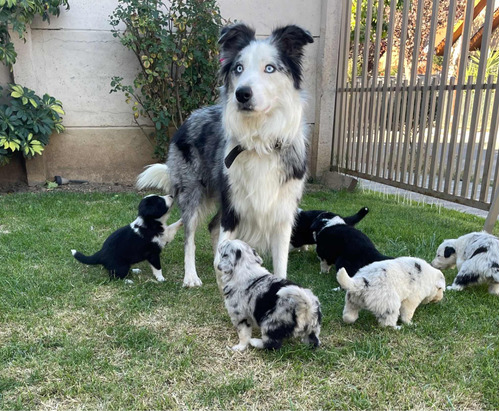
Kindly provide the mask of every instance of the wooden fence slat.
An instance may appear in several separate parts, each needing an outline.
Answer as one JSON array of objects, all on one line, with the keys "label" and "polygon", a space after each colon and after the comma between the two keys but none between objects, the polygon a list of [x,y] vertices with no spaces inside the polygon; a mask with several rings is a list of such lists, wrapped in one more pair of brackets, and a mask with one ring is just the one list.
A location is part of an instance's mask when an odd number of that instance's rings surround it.
[{"label": "wooden fence slat", "polygon": [[435,111],[436,105],[436,96],[438,85],[436,76],[432,78],[430,93],[430,101],[428,114],[426,139],[423,167],[423,178],[425,186],[429,187],[431,180],[434,180],[434,176],[429,173],[428,170],[427,164],[429,158],[432,153],[431,149],[434,145],[432,139],[433,119]]},{"label": "wooden fence slat", "polygon": [[[472,199],[476,199],[480,173],[481,166],[483,162],[484,156],[484,148],[486,136],[486,130],[488,122],[488,118],[490,113],[491,89],[487,89],[484,94],[484,98],[483,115],[481,121],[480,137],[478,145],[477,154],[475,160],[475,168],[473,181],[472,185],[471,196]],[[488,84],[492,84],[494,77],[491,75],[489,75],[487,80]],[[489,182],[481,182],[481,184],[489,184]],[[493,138],[491,135],[488,137]]]},{"label": "wooden fence slat", "polygon": [[418,77],[417,81],[416,100],[415,111],[412,130],[411,129],[412,137],[412,142],[410,155],[409,172],[408,181],[410,184],[412,180],[415,181],[415,172],[414,165],[416,162],[416,158],[418,154],[418,143],[417,139],[418,135],[418,127],[420,115],[420,111],[419,108],[421,103],[423,90],[420,90],[421,79]]},{"label": "wooden fence slat", "polygon": [[[465,82],[465,75],[468,58],[469,42],[467,41],[462,41],[461,54],[457,83],[459,88],[456,93],[451,135],[452,139],[450,141],[447,165],[447,170],[444,190],[446,193],[450,193],[450,185],[452,181],[452,174],[455,149],[455,140],[454,136],[457,136],[458,132],[459,119],[461,110],[462,97],[462,93],[460,89]],[[470,39],[471,28],[473,20],[474,0],[467,0],[464,22],[464,28],[462,34],[462,39]],[[457,184],[456,179],[455,181],[455,187]]]},{"label": "wooden fence slat", "polygon": [[[453,38],[452,40],[454,26],[456,5],[456,0],[450,0],[445,39],[446,38],[443,55],[443,66],[442,66],[438,100],[435,132],[433,133],[434,147],[432,156],[430,173],[432,177],[430,184],[430,189],[434,188],[435,179],[437,189],[439,190],[441,172],[437,172],[438,176],[436,180],[434,177],[436,174],[436,166],[442,166],[442,161],[438,165],[436,161],[438,155],[439,147],[441,148],[441,154],[444,150],[444,148],[447,144],[446,135],[443,135],[443,139],[441,144],[441,128],[443,117],[444,101],[446,97],[451,98],[451,94],[445,95],[445,87],[448,82],[448,75]],[[447,123],[444,124],[447,128]]]},{"label": "wooden fence slat", "polygon": [[480,86],[484,81],[486,69],[486,63],[488,55],[493,18],[493,9],[495,0],[488,0],[486,7],[482,42],[481,43],[481,48],[480,59],[478,69],[478,74],[476,80],[476,86],[474,96],[474,100],[472,108],[472,113],[473,113],[469,127],[469,135],[463,174],[463,181],[468,184],[462,184],[461,196],[468,196],[469,186],[470,186],[469,182],[471,174],[471,169],[472,157],[475,146],[478,121],[480,110],[480,103],[482,95]]},{"label": "wooden fence slat", "polygon": [[485,166],[483,172],[481,188],[480,201],[487,202],[489,191],[489,185],[491,173],[493,167],[493,163],[495,156],[495,151],[496,143],[498,136],[498,126],[499,122],[498,117],[499,104],[498,89],[498,83],[496,83],[494,103],[492,113],[492,123],[490,126],[489,140],[485,157]]}]

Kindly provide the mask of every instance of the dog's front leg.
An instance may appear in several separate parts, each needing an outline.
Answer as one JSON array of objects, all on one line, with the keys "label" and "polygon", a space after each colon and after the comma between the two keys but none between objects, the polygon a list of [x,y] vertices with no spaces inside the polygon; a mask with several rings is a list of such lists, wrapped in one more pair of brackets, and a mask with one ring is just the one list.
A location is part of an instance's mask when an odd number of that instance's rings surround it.
[{"label": "dog's front leg", "polygon": [[273,236],[271,249],[272,253],[274,274],[279,277],[283,278],[287,278],[287,268],[289,248],[290,241],[292,228],[290,224],[286,226],[282,226],[277,229]]},{"label": "dog's front leg", "polygon": [[174,238],[177,232],[182,226],[183,224],[182,219],[179,219],[178,221],[168,226],[167,227],[163,235],[163,237],[165,241],[165,243],[167,243],[171,242]]},{"label": "dog's front leg", "polygon": [[246,319],[239,322],[236,326],[237,331],[239,339],[239,344],[232,347],[232,350],[237,351],[244,351],[247,347],[251,340],[252,328]]}]

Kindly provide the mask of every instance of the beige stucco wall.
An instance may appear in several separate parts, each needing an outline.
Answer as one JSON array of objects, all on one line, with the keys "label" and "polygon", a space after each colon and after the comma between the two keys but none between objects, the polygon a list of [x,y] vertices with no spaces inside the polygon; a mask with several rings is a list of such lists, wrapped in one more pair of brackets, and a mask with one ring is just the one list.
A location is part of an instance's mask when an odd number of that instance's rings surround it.
[{"label": "beige stucco wall", "polygon": [[[16,41],[18,59],[14,69],[15,81],[33,89],[41,94],[48,93],[62,101],[65,111],[64,122],[67,132],[52,139],[43,156],[43,164],[38,160],[31,179],[49,178],[57,174],[69,178],[96,181],[132,182],[143,166],[152,162],[152,148],[143,134],[134,124],[131,107],[125,103],[123,94],[109,93],[111,77],[117,75],[131,81],[139,67],[135,56],[124,48],[110,33],[109,16],[118,4],[112,0],[72,0],[70,11],[62,10],[59,18],[52,18],[50,26],[38,19],[33,23],[25,42]],[[320,31],[323,2],[340,2],[340,0],[218,0],[222,15],[227,19],[242,21],[255,27],[258,36],[267,36],[277,26],[290,23],[298,24],[309,30],[315,38],[315,43],[306,47],[304,66],[304,87],[309,94],[309,102],[306,113],[306,120],[312,133],[316,116],[317,69]],[[120,149],[127,146],[128,151]]]}]

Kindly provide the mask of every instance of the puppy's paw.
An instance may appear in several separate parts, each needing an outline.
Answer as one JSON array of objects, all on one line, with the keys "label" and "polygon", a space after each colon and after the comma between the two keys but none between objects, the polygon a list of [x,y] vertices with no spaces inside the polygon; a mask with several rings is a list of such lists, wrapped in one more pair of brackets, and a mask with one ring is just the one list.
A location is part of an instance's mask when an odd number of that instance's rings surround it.
[{"label": "puppy's paw", "polygon": [[255,348],[262,349],[264,348],[263,340],[261,339],[255,338],[251,338],[250,340],[250,344]]},{"label": "puppy's paw", "polygon": [[158,276],[157,278],[156,276],[156,280],[159,282],[164,282],[165,280],[166,279],[162,276]]},{"label": "puppy's paw", "polygon": [[240,352],[244,351],[247,347],[248,346],[241,344],[239,344],[234,346],[233,345],[232,350],[235,351]]},{"label": "puppy's paw", "polygon": [[340,287],[336,287],[331,290],[336,292],[338,291],[341,291],[343,289]]},{"label": "puppy's paw", "polygon": [[131,272],[134,274],[139,274],[143,271],[142,270],[138,268],[135,268],[131,269]]},{"label": "puppy's paw", "polygon": [[453,284],[451,285],[446,287],[447,290],[458,291],[464,290],[463,289],[463,287],[459,285],[455,284]]},{"label": "puppy's paw", "polygon": [[132,280],[128,279],[124,279],[124,283],[127,284],[133,284],[134,282]]},{"label": "puppy's paw", "polygon": [[391,327],[396,330],[400,330],[403,328],[401,326],[395,325],[397,326],[393,326]]}]

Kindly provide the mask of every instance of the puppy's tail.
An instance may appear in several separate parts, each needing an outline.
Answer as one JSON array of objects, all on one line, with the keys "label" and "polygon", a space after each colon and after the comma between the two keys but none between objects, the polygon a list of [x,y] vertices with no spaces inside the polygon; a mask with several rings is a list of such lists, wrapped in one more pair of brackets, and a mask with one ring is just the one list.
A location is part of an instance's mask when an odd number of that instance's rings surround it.
[{"label": "puppy's tail", "polygon": [[160,164],[158,163],[147,166],[143,172],[139,175],[137,179],[136,186],[139,190],[150,188],[155,188],[163,190],[166,194],[170,192],[171,184],[169,173],[169,169],[166,164]]},{"label": "puppy's tail", "polygon": [[358,288],[355,280],[350,277],[349,276],[346,270],[342,267],[337,273],[337,280],[341,287],[346,290],[349,291],[353,291],[357,289]]},{"label": "puppy's tail", "polygon": [[309,332],[318,327],[321,322],[321,313],[319,301],[315,295],[310,290],[299,287],[295,285],[290,285],[282,288],[277,292],[277,297],[284,299],[291,299],[295,301],[297,305],[296,311],[297,323],[299,329],[303,329],[310,328]]},{"label": "puppy's tail", "polygon": [[94,254],[90,256],[87,256],[75,250],[71,250],[73,257],[82,263],[90,265],[101,264],[100,251],[99,251]]},{"label": "puppy's tail", "polygon": [[354,226],[355,225],[359,222],[368,214],[369,210],[367,207],[363,207],[355,214],[351,216],[344,218],[345,223],[350,226]]}]

